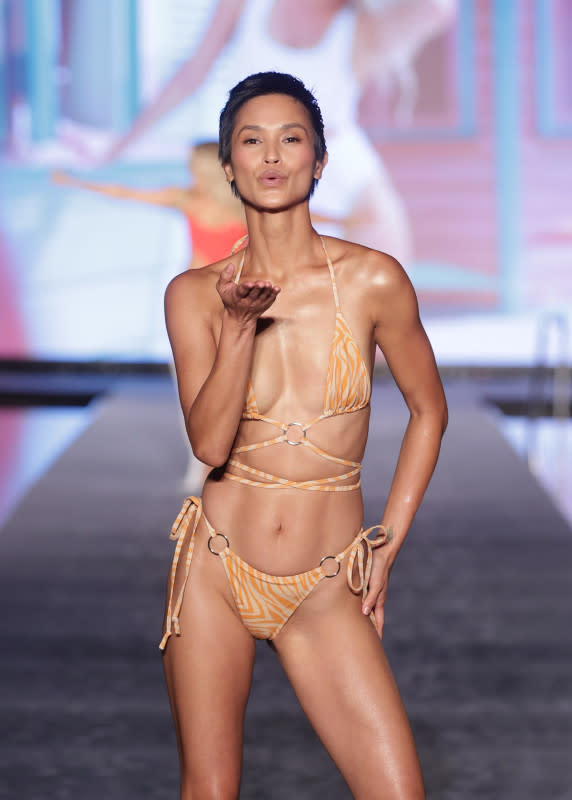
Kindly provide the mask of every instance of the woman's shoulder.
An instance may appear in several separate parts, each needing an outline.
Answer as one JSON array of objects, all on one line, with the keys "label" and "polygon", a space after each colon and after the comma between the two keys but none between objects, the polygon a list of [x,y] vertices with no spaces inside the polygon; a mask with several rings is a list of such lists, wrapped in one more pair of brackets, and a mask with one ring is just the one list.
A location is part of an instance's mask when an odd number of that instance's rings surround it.
[{"label": "woman's shoulder", "polygon": [[333,264],[336,276],[339,281],[353,285],[357,285],[366,291],[373,289],[391,289],[409,281],[405,270],[398,260],[388,253],[349,241],[330,237],[323,237],[327,251]]},{"label": "woman's shoulder", "polygon": [[172,278],[165,289],[165,305],[184,303],[202,311],[220,310],[222,302],[215,287],[221,272],[230,262],[238,269],[238,262],[236,258],[227,258],[200,268],[188,269]]},{"label": "woman's shoulder", "polygon": [[329,239],[325,243],[334,265],[334,270],[343,308],[365,316],[375,325],[381,322],[395,324],[396,315],[402,319],[416,318],[418,306],[415,291],[405,270],[398,260],[387,253],[343,240]]}]

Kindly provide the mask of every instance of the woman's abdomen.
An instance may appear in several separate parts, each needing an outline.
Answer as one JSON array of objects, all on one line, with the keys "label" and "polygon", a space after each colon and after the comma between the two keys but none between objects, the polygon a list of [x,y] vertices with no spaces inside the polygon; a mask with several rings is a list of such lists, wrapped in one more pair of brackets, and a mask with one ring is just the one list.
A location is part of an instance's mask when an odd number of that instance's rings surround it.
[{"label": "woman's abdomen", "polygon": [[363,515],[363,499],[359,488],[344,492],[326,492],[292,488],[278,489],[251,487],[223,478],[219,481],[207,480],[203,494],[204,510],[213,527],[228,537],[230,548],[255,568],[276,575],[294,574],[316,567],[323,556],[340,552],[352,539],[361,527]]}]

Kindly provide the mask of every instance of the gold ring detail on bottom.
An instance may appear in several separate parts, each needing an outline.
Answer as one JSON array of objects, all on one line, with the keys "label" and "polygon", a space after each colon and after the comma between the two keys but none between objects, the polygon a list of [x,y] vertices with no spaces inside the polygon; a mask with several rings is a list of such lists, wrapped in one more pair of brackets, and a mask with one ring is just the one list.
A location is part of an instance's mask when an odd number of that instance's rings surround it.
[{"label": "gold ring detail on bottom", "polygon": [[[336,577],[340,570],[340,562],[336,557],[331,555],[327,555],[322,558],[320,562],[319,566],[321,566],[324,572],[325,577],[330,578]],[[324,570],[323,563],[329,559],[335,560],[337,567],[336,572],[329,574]]]},{"label": "gold ring detail on bottom", "polygon": [[226,548],[230,548],[229,540],[225,534],[218,532],[213,535],[209,537],[207,544],[209,551],[214,555],[220,555],[222,550],[218,552],[212,549],[211,542],[216,538],[220,536],[225,540],[226,544]]}]

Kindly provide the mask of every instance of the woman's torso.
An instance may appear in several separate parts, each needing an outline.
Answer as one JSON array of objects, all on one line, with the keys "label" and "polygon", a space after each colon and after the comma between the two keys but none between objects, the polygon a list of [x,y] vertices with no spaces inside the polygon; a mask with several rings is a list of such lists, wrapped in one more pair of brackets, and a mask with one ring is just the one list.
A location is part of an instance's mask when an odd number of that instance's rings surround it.
[{"label": "woman's torso", "polygon": [[246,233],[246,225],[239,221],[231,220],[214,224],[207,224],[193,215],[186,214],[190,234],[192,251],[192,264],[195,268],[219,261],[230,256],[235,245]]},{"label": "woman's torso", "polygon": [[186,193],[181,209],[186,218],[191,242],[192,258],[191,267],[196,268],[217,262],[231,255],[234,246],[247,232],[246,224],[242,207],[235,198],[230,197],[228,202],[222,203],[207,192],[200,192],[194,187]]},{"label": "woman's torso", "polygon": [[[330,272],[325,260],[284,281],[276,302],[263,316],[262,328],[256,336],[251,381],[257,408],[261,415],[283,423],[306,423],[328,412],[309,428],[306,435],[321,450],[344,461],[360,462],[365,448],[369,418],[369,385],[374,353],[371,325],[360,307],[360,290],[352,285],[347,243],[327,239],[338,290],[341,314],[350,331],[341,333]],[[204,491],[205,511],[215,526],[227,535],[234,550],[257,568],[276,574],[298,572],[315,565],[325,553],[340,551],[361,526],[363,508],[360,488],[347,491],[320,491],[292,488],[256,488],[223,478],[207,481]],[[324,458],[308,447],[280,443],[236,456],[247,467],[294,481],[303,481],[340,475],[348,471],[347,467]],[[274,425],[258,420],[242,419],[234,447],[272,439],[280,432]],[[335,337],[345,339],[352,352],[352,362],[343,381],[336,377],[337,390],[327,383],[333,349],[345,345]],[[351,410],[347,413],[333,413],[336,391]],[[354,476],[334,485],[348,486],[357,482]],[[229,471],[241,476],[246,473],[229,466]],[[348,404],[353,391],[358,396]]]}]

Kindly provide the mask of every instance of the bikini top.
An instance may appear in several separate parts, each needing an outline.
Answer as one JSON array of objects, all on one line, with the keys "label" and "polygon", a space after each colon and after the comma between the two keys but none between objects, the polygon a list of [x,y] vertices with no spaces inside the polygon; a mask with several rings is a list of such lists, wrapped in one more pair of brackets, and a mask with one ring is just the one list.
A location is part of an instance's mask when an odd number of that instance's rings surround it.
[{"label": "bikini top", "polygon": [[[371,383],[368,369],[341,309],[333,266],[322,238],[321,242],[329,270],[336,309],[335,323],[330,354],[322,411],[318,416],[308,422],[286,422],[273,419],[260,414],[252,384],[249,378],[247,395],[241,419],[261,421],[273,425],[282,431],[279,435],[270,439],[233,448],[228,464],[255,477],[249,478],[226,471],[224,477],[249,485],[264,488],[295,488],[319,491],[348,491],[358,488],[362,484],[359,478],[352,484],[337,485],[349,478],[359,476],[361,463],[340,458],[324,451],[307,437],[307,431],[316,423],[326,418],[359,411],[369,405],[371,393]],[[243,463],[233,456],[285,442],[292,446],[306,446],[324,459],[352,468],[340,475],[304,481],[294,481],[261,471]],[[245,255],[244,250],[235,280],[240,281]]]}]

